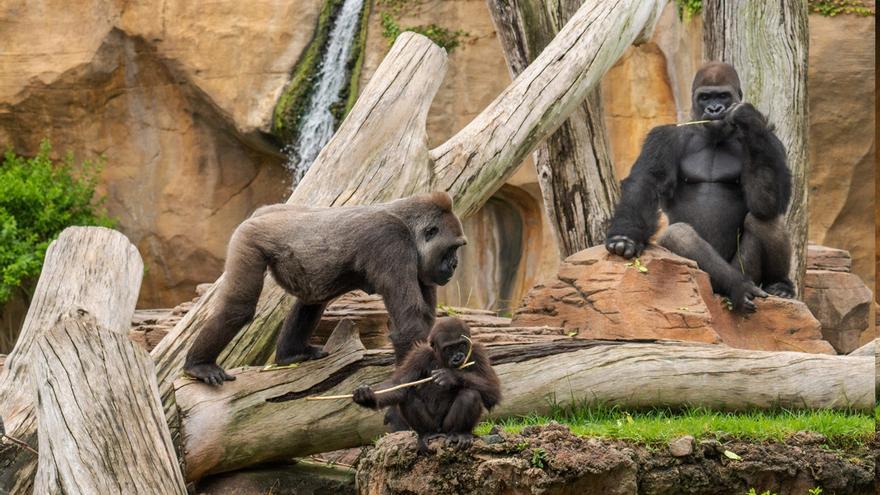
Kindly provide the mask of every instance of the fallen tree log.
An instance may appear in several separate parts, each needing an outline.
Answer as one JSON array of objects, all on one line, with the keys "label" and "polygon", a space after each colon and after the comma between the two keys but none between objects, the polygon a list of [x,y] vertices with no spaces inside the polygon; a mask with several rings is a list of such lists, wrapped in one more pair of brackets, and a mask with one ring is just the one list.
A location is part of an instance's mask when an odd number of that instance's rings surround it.
[{"label": "fallen tree log", "polygon": [[83,311],[73,317],[65,318],[39,338],[32,356],[33,381],[37,396],[37,412],[40,454],[33,493],[46,494],[79,493],[110,494],[187,494],[186,488],[159,399],[153,364],[148,354],[131,342],[126,334],[99,327],[92,316]]},{"label": "fallen tree log", "polygon": [[[496,417],[548,413],[552,404],[591,402],[628,407],[666,406],[670,407],[699,406],[723,410],[746,410],[768,408],[814,409],[829,408],[872,410],[874,403],[873,358],[739,350],[722,346],[673,342],[628,342],[573,339],[548,343],[487,346],[503,387],[504,400],[490,415]],[[175,385],[188,480],[196,480],[208,474],[229,471],[264,462],[368,444],[383,431],[382,414],[361,408],[349,400],[305,401],[306,397],[349,393],[360,384],[376,385],[389,376],[394,363],[390,350],[364,350],[354,329],[341,327],[327,344],[331,354],[325,359],[303,363],[298,368],[264,373],[254,368],[231,370],[238,379],[219,388],[188,380],[178,380]]]},{"label": "fallen tree log", "polygon": [[[558,128],[582,102],[631,43],[649,36],[667,0],[622,0],[614,3],[588,0],[528,68],[463,130],[433,150],[427,148],[426,127],[427,112],[446,71],[446,53],[423,36],[406,32],[398,38],[330,142],[324,148],[287,202],[311,206],[332,206],[375,203],[430,190],[447,190],[455,199],[455,212],[464,217],[476,211],[513,173],[535,146]],[[268,277],[253,321],[242,330],[220,357],[219,363],[226,367],[265,363],[271,353],[280,326],[293,301]],[[216,305],[216,283],[153,351],[162,398],[172,429],[176,423],[172,382],[180,376],[184,357],[194,337]]]},{"label": "fallen tree log", "polygon": [[[92,315],[100,326],[127,335],[138,295],[143,272],[143,263],[137,250],[122,233],[100,227],[72,227],[64,230],[48,248],[42,270],[18,340],[0,372],[0,414],[8,434],[36,447],[36,417],[34,413],[34,397],[31,385],[31,350],[42,333],[53,327],[60,317],[83,310]],[[0,442],[0,494],[30,494],[37,465],[36,456],[28,451]]]}]

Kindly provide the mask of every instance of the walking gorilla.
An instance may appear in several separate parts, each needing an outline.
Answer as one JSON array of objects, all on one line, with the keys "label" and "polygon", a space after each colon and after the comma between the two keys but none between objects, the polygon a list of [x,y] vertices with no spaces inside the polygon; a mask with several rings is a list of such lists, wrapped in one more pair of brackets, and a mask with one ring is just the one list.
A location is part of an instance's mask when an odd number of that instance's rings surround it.
[{"label": "walking gorilla", "polygon": [[752,298],[770,295],[792,298],[796,289],[788,277],[791,249],[783,218],[791,196],[791,175],[786,163],[785,149],[764,116],[750,104],[743,103],[739,77],[732,65],[709,61],[695,75],[692,91],[692,118],[711,122],[683,126],[669,125],[656,127],[648,135],[630,174],[622,183],[622,197],[608,231],[606,249],[625,258],[637,257],[657,228],[659,206],[668,215],[670,225],[657,242],[662,246],[694,261],[709,274],[714,291],[729,296],[737,312],[752,312],[757,310]]}]

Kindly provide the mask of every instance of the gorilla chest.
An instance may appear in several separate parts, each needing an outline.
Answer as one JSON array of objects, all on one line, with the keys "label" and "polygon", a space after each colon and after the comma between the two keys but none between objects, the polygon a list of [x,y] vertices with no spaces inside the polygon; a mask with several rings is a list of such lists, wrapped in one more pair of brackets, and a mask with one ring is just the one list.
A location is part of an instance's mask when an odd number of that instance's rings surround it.
[{"label": "gorilla chest", "polygon": [[705,146],[686,154],[681,161],[679,168],[679,179],[686,184],[719,183],[733,185],[738,185],[742,171],[742,160],[738,152],[728,146]]}]

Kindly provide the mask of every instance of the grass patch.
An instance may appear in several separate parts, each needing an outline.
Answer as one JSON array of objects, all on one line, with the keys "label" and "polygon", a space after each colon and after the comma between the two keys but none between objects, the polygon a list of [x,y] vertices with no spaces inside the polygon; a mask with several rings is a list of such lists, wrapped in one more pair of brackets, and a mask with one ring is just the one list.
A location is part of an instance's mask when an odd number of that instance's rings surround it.
[{"label": "grass patch", "polygon": [[[684,435],[691,435],[698,439],[721,436],[747,441],[781,441],[797,431],[809,431],[819,433],[826,437],[830,447],[843,448],[860,445],[871,438],[875,431],[875,417],[865,413],[832,411],[760,411],[733,413],[713,411],[701,408],[693,408],[677,411],[666,409],[652,409],[636,411],[629,411],[614,407],[595,406],[591,407],[556,407],[549,416],[533,415],[481,423],[476,430],[477,434],[486,434],[495,424],[510,433],[518,433],[524,426],[545,424],[552,421],[568,425],[575,435],[629,440],[647,444],[662,443]],[[876,412],[880,416],[880,406]]]}]

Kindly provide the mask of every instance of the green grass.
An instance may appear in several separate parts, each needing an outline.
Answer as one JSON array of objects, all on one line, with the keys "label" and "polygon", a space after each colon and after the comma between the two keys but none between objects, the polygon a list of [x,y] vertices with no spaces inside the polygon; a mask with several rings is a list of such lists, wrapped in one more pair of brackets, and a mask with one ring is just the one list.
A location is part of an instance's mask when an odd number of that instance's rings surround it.
[{"label": "green grass", "polygon": [[[479,434],[486,434],[494,424],[500,426],[510,433],[519,433],[524,426],[545,424],[552,421],[568,425],[575,435],[621,439],[648,444],[665,442],[684,435],[691,435],[698,439],[715,437],[722,434],[726,437],[748,441],[779,441],[796,432],[804,430],[823,434],[828,440],[829,446],[840,448],[855,446],[869,440],[875,431],[875,416],[855,412],[821,411],[760,411],[737,413],[720,412],[697,408],[675,411],[664,409],[654,409],[639,411],[628,411],[614,407],[556,407],[550,416],[532,415],[493,422],[484,422],[475,430]],[[876,412],[880,416],[880,406]]]}]

